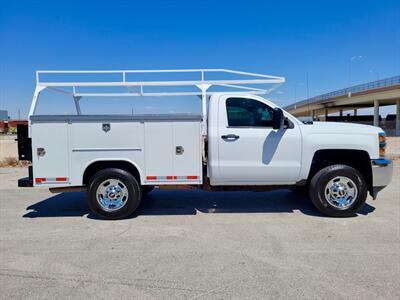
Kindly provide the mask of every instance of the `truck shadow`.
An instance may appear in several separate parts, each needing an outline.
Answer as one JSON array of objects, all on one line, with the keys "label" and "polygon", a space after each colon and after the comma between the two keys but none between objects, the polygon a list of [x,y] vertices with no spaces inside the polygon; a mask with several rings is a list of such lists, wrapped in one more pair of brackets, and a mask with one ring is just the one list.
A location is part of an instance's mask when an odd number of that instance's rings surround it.
[{"label": "truck shadow", "polygon": [[[210,193],[199,190],[192,190],[170,191],[155,190],[142,200],[141,205],[138,210],[131,218],[140,216],[173,215],[196,215],[198,212],[211,214],[218,213],[291,213],[298,211],[304,214],[316,217],[325,217],[316,210],[307,196],[300,196],[289,190],[278,190],[267,192],[218,192]],[[61,193],[27,207],[27,213],[23,216],[24,218],[57,217],[74,217],[87,215],[88,218],[98,219],[98,217],[91,213],[87,205],[84,193]],[[374,207],[366,203],[359,214],[366,215],[374,211]]]}]

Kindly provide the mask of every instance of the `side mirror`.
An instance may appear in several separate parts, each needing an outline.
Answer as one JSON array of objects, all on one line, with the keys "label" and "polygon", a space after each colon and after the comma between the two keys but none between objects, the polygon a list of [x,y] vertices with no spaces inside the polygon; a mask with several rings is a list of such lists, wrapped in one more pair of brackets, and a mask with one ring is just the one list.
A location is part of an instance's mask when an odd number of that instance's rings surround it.
[{"label": "side mirror", "polygon": [[291,120],[286,117],[284,117],[284,128],[288,129],[292,129],[294,128],[294,124]]},{"label": "side mirror", "polygon": [[273,129],[280,129],[284,127],[284,117],[282,109],[279,108],[275,108],[274,110],[273,119]]}]

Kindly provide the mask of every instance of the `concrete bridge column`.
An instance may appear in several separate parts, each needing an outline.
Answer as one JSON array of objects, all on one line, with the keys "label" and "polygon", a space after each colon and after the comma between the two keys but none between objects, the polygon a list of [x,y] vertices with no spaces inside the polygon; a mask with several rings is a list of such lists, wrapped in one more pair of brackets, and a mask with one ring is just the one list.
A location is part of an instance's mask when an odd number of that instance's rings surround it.
[{"label": "concrete bridge column", "polygon": [[374,112],[373,125],[375,126],[379,126],[379,102],[378,100],[374,100]]},{"label": "concrete bridge column", "polygon": [[400,100],[399,98],[396,102],[396,114],[395,133],[396,136],[400,136]]}]

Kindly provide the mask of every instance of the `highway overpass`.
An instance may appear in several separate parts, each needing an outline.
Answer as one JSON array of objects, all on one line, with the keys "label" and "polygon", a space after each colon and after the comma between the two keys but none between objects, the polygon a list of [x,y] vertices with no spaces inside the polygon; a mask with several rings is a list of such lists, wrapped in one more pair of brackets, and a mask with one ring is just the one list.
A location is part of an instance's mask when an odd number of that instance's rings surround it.
[{"label": "highway overpass", "polygon": [[285,110],[298,117],[307,116],[314,118],[321,116],[327,117],[331,113],[338,113],[341,115],[346,111],[352,111],[356,115],[358,109],[367,108],[374,108],[373,126],[379,126],[379,106],[396,105],[395,134],[400,136],[400,76],[392,77],[363,84],[357,85],[347,88],[324,94],[294,103],[285,107]]}]

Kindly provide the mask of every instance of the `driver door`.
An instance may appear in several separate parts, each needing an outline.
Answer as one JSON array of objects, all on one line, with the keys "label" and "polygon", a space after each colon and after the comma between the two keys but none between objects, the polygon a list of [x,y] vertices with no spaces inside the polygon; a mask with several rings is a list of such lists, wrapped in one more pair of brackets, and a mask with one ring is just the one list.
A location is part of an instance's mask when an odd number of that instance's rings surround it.
[{"label": "driver door", "polygon": [[299,176],[301,160],[301,134],[297,123],[290,129],[272,129],[274,108],[265,100],[259,97],[255,98],[237,96],[233,97],[222,96],[219,100],[218,127],[218,144],[219,168],[212,180],[212,184],[227,185],[256,185],[289,184],[295,183]]}]

